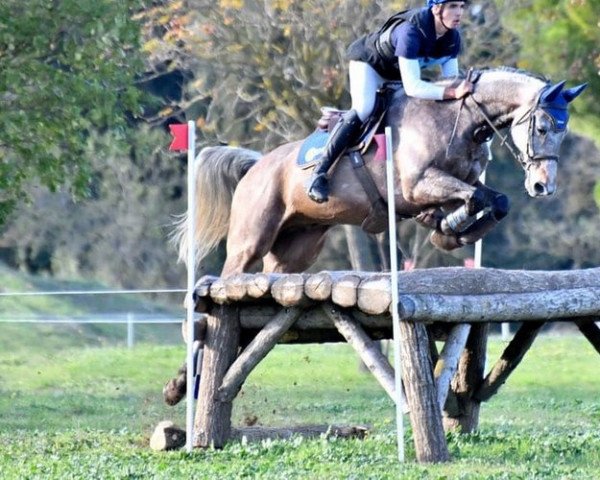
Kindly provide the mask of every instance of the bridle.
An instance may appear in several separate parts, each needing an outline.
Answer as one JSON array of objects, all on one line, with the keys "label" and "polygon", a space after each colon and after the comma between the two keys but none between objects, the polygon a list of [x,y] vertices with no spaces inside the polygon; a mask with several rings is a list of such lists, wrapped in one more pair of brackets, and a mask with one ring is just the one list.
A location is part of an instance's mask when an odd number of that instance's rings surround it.
[{"label": "bridle", "polygon": [[[539,108],[549,118],[552,125],[552,133],[558,133],[566,129],[568,114],[566,114],[566,107],[558,107],[555,105],[545,104],[543,100],[544,93],[552,86],[548,85],[540,91],[534,104],[522,116],[514,125],[519,125],[528,120],[528,136],[526,150],[526,156],[517,150],[507,142],[508,134],[503,136],[492,120],[488,116],[483,106],[474,98],[472,94],[462,99],[451,136],[446,149],[446,158],[449,158],[450,147],[456,135],[460,115],[467,99],[469,99],[478,109],[488,126],[501,140],[501,146],[505,146],[509,151],[516,163],[526,169],[530,167],[533,162],[548,161],[558,161],[558,155],[542,155],[536,153],[533,145],[534,141],[535,127],[535,113]],[[480,76],[479,72],[475,73],[470,69],[467,76],[467,80],[476,83]],[[482,139],[475,138],[478,143],[483,143],[490,140],[492,136],[488,134]],[[482,130],[486,130],[486,127],[480,127],[474,132],[477,138]],[[559,119],[552,111],[562,115],[564,120]],[[474,80],[470,79],[474,74]]]},{"label": "bridle", "polygon": [[535,132],[535,113],[539,108],[549,118],[552,125],[552,133],[558,133],[566,129],[566,122],[560,122],[541,102],[544,92],[550,86],[547,86],[539,93],[535,103],[522,116],[514,125],[519,125],[528,120],[528,135],[526,151],[526,156],[519,152],[507,142],[508,134],[503,136],[486,113],[483,106],[470,95],[466,97],[472,101],[479,111],[487,124],[493,131],[502,140],[500,145],[507,148],[516,162],[524,168],[528,168],[532,162],[549,161],[558,161],[558,155],[542,155],[536,153],[533,145]]}]

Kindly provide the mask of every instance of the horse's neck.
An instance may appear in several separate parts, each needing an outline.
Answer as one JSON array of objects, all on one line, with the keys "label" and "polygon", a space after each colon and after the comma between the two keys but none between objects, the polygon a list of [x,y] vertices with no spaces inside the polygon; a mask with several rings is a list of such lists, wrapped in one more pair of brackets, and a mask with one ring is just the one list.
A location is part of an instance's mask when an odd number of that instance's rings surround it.
[{"label": "horse's neck", "polygon": [[482,78],[475,88],[474,99],[485,106],[487,114],[495,121],[505,124],[513,120],[516,115],[519,115],[521,110],[529,108],[537,97],[541,88],[545,85],[543,81],[535,78],[516,74],[509,75],[508,72],[494,72],[489,74],[489,78],[482,77]]}]

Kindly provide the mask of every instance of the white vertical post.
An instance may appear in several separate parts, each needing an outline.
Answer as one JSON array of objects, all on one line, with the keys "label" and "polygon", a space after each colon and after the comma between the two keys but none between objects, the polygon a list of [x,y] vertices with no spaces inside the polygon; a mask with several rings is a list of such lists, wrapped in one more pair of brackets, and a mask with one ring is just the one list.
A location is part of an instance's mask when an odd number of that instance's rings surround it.
[{"label": "white vertical post", "polygon": [[404,462],[404,438],[403,415],[402,376],[401,353],[400,332],[398,304],[399,300],[398,279],[397,239],[396,226],[395,195],[392,131],[391,127],[385,127],[386,151],[386,166],[389,228],[390,242],[389,240],[390,254],[390,269],[392,300],[392,313],[394,344],[394,356],[396,419],[398,458],[400,462]]},{"label": "white vertical post", "polygon": [[[474,252],[474,268],[482,268],[482,239],[480,239],[475,243]],[[486,175],[485,171],[480,174],[479,180],[484,185],[486,180]],[[491,160],[491,148],[489,151],[489,160]]]},{"label": "white vertical post", "polygon": [[193,292],[195,284],[195,256],[194,241],[195,219],[195,172],[194,168],[195,152],[195,121],[188,121],[187,178],[187,244],[188,248],[187,255],[187,295],[186,310],[187,332],[187,374],[186,378],[187,382],[186,411],[186,452],[191,452],[193,448],[194,424],[194,397],[193,393],[194,383],[193,373],[194,369],[193,360],[194,328],[194,312],[195,306],[193,300]]},{"label": "white vertical post", "polygon": [[[475,246],[474,259],[474,268],[482,268],[482,238],[476,242]],[[510,324],[506,322],[501,324],[501,331],[503,341],[508,341],[510,334]],[[493,158],[491,146],[492,146],[493,138],[488,141],[488,161],[492,161]],[[486,178],[486,173],[485,171],[481,174],[480,179],[481,183],[485,184]]]},{"label": "white vertical post", "polygon": [[134,323],[133,314],[128,312],[127,317],[127,346],[130,350],[133,347],[134,343]]}]

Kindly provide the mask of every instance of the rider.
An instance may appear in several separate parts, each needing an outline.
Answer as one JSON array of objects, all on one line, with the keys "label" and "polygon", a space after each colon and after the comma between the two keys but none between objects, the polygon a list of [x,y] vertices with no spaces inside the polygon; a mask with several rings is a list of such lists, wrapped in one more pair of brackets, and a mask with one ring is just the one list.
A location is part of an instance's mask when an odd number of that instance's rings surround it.
[{"label": "rider", "polygon": [[310,198],[318,203],[327,202],[329,193],[327,174],[333,164],[344,152],[347,145],[359,132],[363,123],[371,114],[375,104],[376,92],[386,81],[402,81],[405,93],[412,97],[431,100],[458,99],[471,93],[474,85],[465,79],[457,86],[440,86],[421,80],[421,69],[436,64],[440,65],[442,77],[455,77],[458,73],[458,56],[461,45],[459,28],[466,1],[427,0],[427,7],[398,13],[387,20],[378,31],[362,37],[351,44],[348,50],[350,92],[353,106],[342,118],[331,133],[322,155],[313,173],[307,192]]}]

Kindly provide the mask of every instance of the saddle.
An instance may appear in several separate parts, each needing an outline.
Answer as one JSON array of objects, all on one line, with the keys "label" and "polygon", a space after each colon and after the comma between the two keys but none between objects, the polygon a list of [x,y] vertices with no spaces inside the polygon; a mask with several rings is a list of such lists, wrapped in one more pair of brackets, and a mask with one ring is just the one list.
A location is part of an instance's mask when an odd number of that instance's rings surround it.
[{"label": "saddle", "polygon": [[[364,162],[363,157],[375,139],[378,149],[376,158],[386,158],[378,153],[385,149],[385,142],[382,135],[384,127],[382,123],[387,113],[391,97],[401,84],[397,82],[387,82],[376,93],[376,99],[373,111],[369,118],[365,121],[355,142],[347,148],[346,153],[349,157],[356,175],[371,203],[370,213],[360,227],[368,233],[381,233],[387,228],[387,204],[381,196],[375,183]],[[321,111],[322,115],[318,121],[316,131],[308,137],[299,154],[298,164],[303,168],[307,168],[315,164],[313,153],[325,145],[328,136],[346,111],[330,107],[323,107]]]},{"label": "saddle", "polygon": [[[361,151],[364,154],[372,142],[375,135],[383,132],[383,128],[381,124],[387,112],[391,97],[402,84],[399,82],[386,82],[381,88],[377,90],[374,108],[372,113],[362,126],[360,134],[353,145],[348,146],[347,151],[349,152],[356,149]],[[332,107],[321,107],[321,116],[317,123],[317,130],[323,132],[330,133],[347,110],[342,110]]]}]

